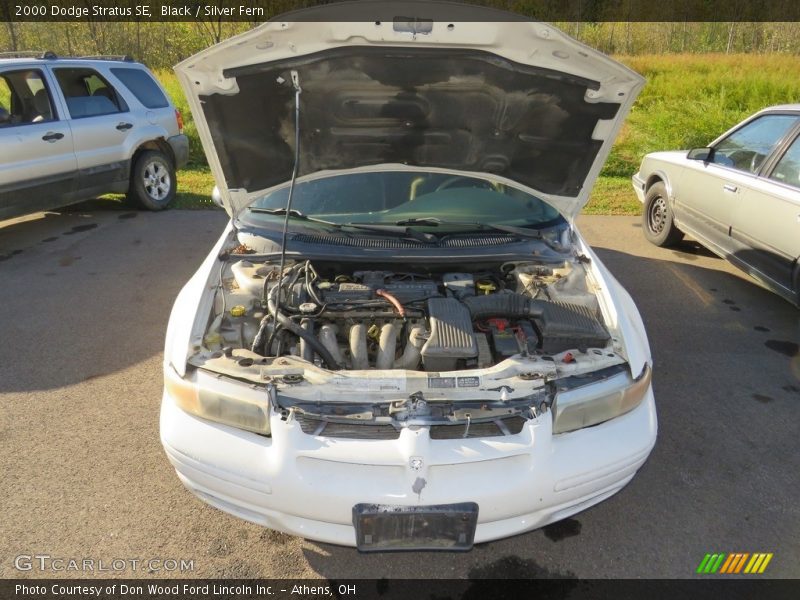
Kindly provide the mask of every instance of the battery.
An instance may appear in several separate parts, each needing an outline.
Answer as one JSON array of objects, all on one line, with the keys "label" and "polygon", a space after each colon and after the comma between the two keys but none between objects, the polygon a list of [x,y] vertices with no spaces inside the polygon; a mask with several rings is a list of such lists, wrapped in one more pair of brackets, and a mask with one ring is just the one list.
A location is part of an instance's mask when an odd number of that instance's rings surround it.
[{"label": "battery", "polygon": [[495,318],[488,319],[490,340],[496,357],[506,358],[514,355],[520,353],[520,347],[517,336],[513,330],[509,328],[509,323],[506,319]]}]

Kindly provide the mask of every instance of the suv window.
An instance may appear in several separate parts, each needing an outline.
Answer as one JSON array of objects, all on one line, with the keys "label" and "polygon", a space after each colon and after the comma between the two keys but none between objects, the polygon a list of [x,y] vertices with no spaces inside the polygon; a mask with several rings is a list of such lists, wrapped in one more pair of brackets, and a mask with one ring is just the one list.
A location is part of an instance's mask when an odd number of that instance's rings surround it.
[{"label": "suv window", "polygon": [[65,98],[71,118],[82,118],[124,112],[128,109],[123,100],[112,86],[94,70],[86,68],[56,68],[54,70],[57,80]]},{"label": "suv window", "polygon": [[0,127],[19,125],[51,121],[55,120],[55,115],[50,94],[41,71],[34,69],[16,71],[0,73]]},{"label": "suv window", "polygon": [[131,92],[144,107],[152,109],[169,107],[169,102],[157,84],[149,74],[143,70],[134,68],[112,68],[111,71]]},{"label": "suv window", "polygon": [[764,160],[797,121],[799,117],[792,115],[784,115],[774,114],[759,117],[735,131],[715,146],[712,162],[751,173],[756,173],[759,169]]},{"label": "suv window", "polygon": [[769,177],[771,179],[800,189],[800,137],[797,137],[778,162]]},{"label": "suv window", "polygon": [[11,113],[11,89],[8,83],[4,77],[0,77],[0,125],[5,125],[9,124]]}]

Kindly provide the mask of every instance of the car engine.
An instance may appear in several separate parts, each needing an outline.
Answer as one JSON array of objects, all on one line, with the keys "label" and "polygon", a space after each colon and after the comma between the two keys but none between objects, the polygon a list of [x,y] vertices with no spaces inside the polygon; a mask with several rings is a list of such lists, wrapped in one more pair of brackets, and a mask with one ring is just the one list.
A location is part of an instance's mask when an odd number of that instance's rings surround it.
[{"label": "car engine", "polygon": [[566,352],[606,348],[612,338],[602,320],[596,295],[591,290],[582,262],[573,258],[557,265],[515,262],[478,270],[446,271],[431,267],[425,272],[405,272],[364,268],[345,270],[335,263],[300,261],[288,264],[281,275],[273,262],[251,262],[245,258],[225,263],[220,274],[220,287],[202,345],[210,352],[230,355],[231,349],[246,349],[263,357],[294,356],[331,370],[398,369],[437,372],[491,367],[513,356],[548,356]]}]

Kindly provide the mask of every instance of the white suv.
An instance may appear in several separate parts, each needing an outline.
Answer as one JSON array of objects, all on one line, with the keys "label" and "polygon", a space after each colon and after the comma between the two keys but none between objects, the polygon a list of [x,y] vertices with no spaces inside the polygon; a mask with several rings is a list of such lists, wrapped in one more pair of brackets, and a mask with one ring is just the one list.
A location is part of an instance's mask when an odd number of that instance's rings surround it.
[{"label": "white suv", "polygon": [[182,118],[158,83],[145,66],[125,57],[60,58],[49,52],[37,57],[0,58],[0,219],[66,205],[107,193],[124,193],[142,207],[153,210],[165,209],[175,196],[176,186],[175,170],[187,162],[188,138],[183,133]]}]

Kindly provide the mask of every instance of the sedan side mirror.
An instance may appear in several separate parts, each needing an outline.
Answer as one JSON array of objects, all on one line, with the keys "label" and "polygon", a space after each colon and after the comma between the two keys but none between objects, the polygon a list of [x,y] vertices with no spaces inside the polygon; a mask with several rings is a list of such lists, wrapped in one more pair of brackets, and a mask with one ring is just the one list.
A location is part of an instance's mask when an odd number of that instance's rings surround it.
[{"label": "sedan side mirror", "polygon": [[689,151],[687,155],[687,159],[694,160],[700,160],[704,162],[708,162],[712,160],[714,152],[714,149],[709,147],[704,147],[702,148],[696,148]]}]

